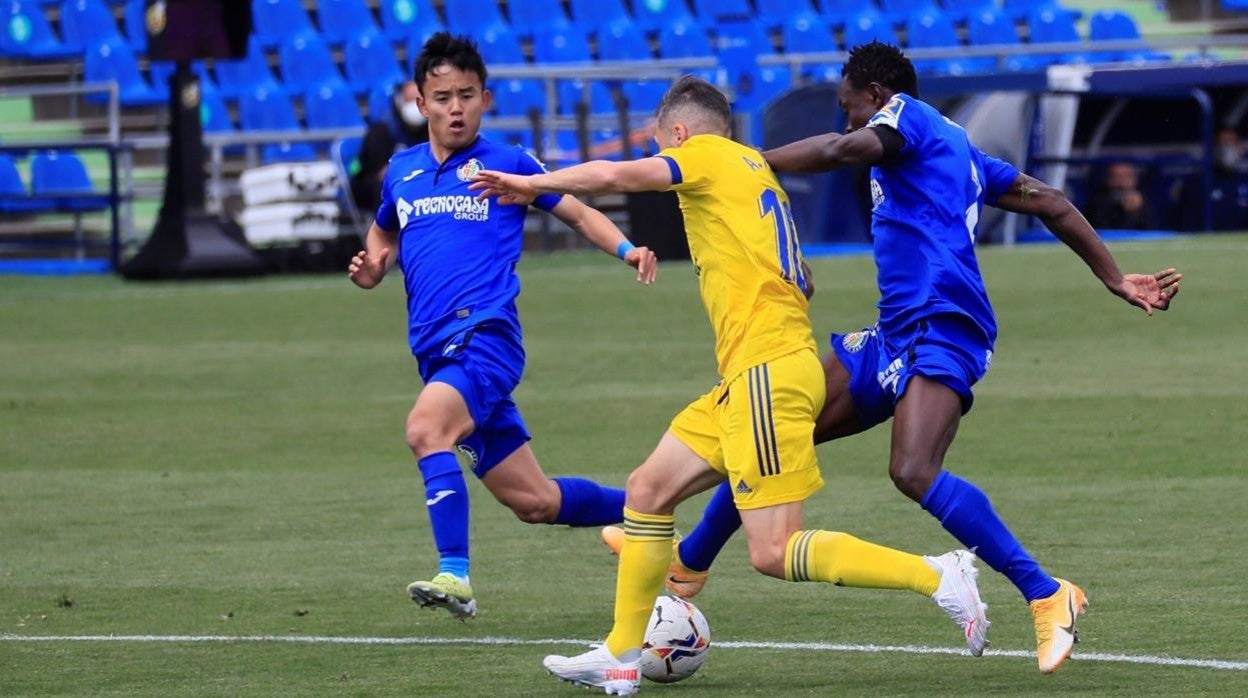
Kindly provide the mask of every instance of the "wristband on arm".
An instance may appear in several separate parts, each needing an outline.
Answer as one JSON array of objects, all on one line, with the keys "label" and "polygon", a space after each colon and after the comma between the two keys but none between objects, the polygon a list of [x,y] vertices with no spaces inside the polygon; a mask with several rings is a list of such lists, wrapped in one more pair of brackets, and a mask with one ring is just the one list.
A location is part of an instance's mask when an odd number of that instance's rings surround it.
[{"label": "wristband on arm", "polygon": [[629,240],[624,240],[617,246],[616,255],[621,260],[625,259],[626,255],[636,247]]}]

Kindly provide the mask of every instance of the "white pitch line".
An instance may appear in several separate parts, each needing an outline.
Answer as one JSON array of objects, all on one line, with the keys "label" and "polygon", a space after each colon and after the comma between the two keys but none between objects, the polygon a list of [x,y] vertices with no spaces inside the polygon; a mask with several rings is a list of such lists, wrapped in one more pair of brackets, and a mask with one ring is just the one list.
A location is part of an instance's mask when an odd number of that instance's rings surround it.
[{"label": "white pitch line", "polygon": [[[566,638],[531,639],[499,637],[462,638],[303,636],[141,635],[96,635],[56,636],[0,634],[0,642],[125,642],[148,643],[268,643],[358,645],[574,645],[588,646],[592,641]],[[967,652],[961,648],[918,646],[901,646],[803,642],[719,641],[712,645],[723,649],[735,649],[862,653],[893,653],[923,655],[963,655]],[[1072,656],[1071,660],[1162,666],[1186,667],[1248,672],[1248,662],[1212,659],[1194,659],[1147,655],[1135,655],[1089,652],[1080,652]],[[1034,653],[1021,650],[990,650],[984,656],[1033,659]]]}]

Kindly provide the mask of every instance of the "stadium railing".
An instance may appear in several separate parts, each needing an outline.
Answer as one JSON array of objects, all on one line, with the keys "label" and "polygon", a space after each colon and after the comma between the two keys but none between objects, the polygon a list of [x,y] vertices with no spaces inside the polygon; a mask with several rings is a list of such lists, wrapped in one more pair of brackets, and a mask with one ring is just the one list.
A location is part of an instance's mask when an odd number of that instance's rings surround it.
[{"label": "stadium railing", "polygon": [[[113,269],[119,264],[121,251],[122,206],[131,200],[132,193],[121,177],[131,166],[132,145],[121,138],[120,94],[117,82],[104,82],[0,88],[0,99],[29,99],[37,97],[82,97],[102,95],[106,97],[106,136],[99,138],[12,140],[12,132],[5,133],[7,139],[0,143],[0,152],[20,157],[32,153],[66,151],[98,150],[106,153],[108,164],[108,183],[106,191],[96,193],[76,192],[6,196],[7,199],[50,202],[49,210],[33,212],[35,216],[47,213],[72,214],[74,221],[71,243],[78,261],[84,259],[88,244],[84,237],[81,206],[72,205],[75,198],[102,196],[108,203],[109,219],[108,258]],[[54,246],[66,246],[58,240],[37,240],[35,235],[6,235],[3,239],[11,246],[20,246],[22,242],[46,245],[49,241]],[[124,181],[130,181],[127,173]]]},{"label": "stadium railing", "polygon": [[[1161,38],[1144,40],[1123,40],[1099,41],[1091,45],[1087,41],[1035,44],[1012,44],[906,49],[906,55],[914,60],[972,58],[996,58],[1003,72],[1006,59],[1019,56],[1085,52],[1090,49],[1100,52],[1126,52],[1156,50],[1195,49],[1194,57],[1210,58],[1212,50],[1229,48],[1248,49],[1248,35]],[[758,56],[758,65],[788,65],[796,76],[801,73],[803,67],[810,64],[841,63],[848,59],[848,51],[779,54]]]}]

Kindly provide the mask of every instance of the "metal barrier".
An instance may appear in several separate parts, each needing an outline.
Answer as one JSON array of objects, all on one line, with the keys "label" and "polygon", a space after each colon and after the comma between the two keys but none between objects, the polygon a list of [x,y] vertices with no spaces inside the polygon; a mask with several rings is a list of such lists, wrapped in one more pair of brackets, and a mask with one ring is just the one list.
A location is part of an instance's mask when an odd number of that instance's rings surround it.
[{"label": "metal barrier", "polygon": [[[119,267],[121,250],[120,237],[120,208],[123,201],[129,198],[129,194],[124,194],[120,191],[118,171],[118,157],[130,150],[129,144],[95,140],[91,141],[78,140],[74,141],[48,141],[17,144],[0,144],[0,152],[23,153],[33,150],[41,151],[86,150],[102,150],[107,153],[109,165],[109,183],[106,195],[110,212],[110,229],[108,258],[113,269]],[[16,200],[52,200],[99,195],[83,192],[64,192],[37,196],[5,197]],[[86,247],[81,224],[81,213],[75,213],[74,245],[78,260],[85,258]]]},{"label": "metal barrier", "polygon": [[[1211,36],[1184,38],[1180,37],[1149,40],[1119,40],[1090,42],[1086,41],[1032,44],[1014,44],[905,49],[905,54],[912,60],[972,58],[998,58],[998,68],[1003,68],[1005,60],[1012,57],[1073,53],[1122,52],[1193,48],[1201,57],[1207,57],[1212,49],[1227,48],[1248,49],[1248,36]],[[758,56],[757,63],[764,66],[789,65],[796,75],[800,74],[802,66],[810,64],[844,63],[850,55],[845,51],[812,53],[794,53]]]}]

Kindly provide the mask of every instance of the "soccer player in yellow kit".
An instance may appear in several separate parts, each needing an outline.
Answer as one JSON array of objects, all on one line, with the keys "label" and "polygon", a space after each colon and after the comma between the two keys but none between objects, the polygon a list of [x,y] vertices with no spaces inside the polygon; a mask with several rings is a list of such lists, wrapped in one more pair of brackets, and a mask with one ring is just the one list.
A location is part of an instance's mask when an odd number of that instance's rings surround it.
[{"label": "soccer player in yellow kit", "polygon": [[730,108],[722,93],[705,81],[689,75],[671,87],[658,109],[656,138],[662,150],[657,157],[630,162],[590,162],[548,174],[525,176],[492,171],[480,172],[472,188],[503,203],[526,204],[542,193],[594,194],[671,189],[678,193],[700,292],[715,333],[720,383],[677,415],[651,455],[628,477],[624,515],[625,541],[620,555],[613,629],[603,645],[576,657],[548,656],[543,662],[548,671],[566,681],[603,688],[608,694],[629,695],[639,691],[639,658],[646,625],[671,559],[676,504],[728,478],[745,528],[752,566],[764,574],[789,581],[820,581],[850,587],[909,589],[930,597],[961,627],[972,654],[982,654],[988,625],[978,592],[972,554],[964,550],[926,558],[872,544],[844,533],[802,529],[802,502],[823,485],[813,445],[814,420],[824,405],[825,383],[807,311],[809,287],[787,196],[759,152],[729,140]]}]

